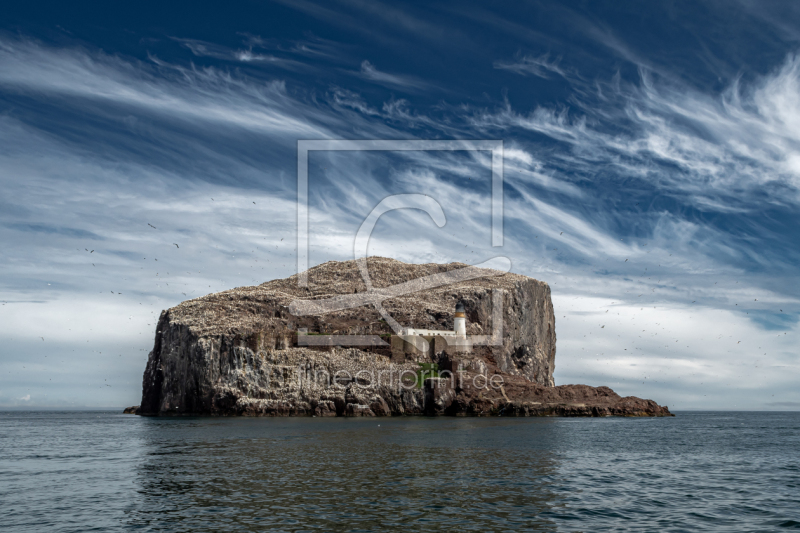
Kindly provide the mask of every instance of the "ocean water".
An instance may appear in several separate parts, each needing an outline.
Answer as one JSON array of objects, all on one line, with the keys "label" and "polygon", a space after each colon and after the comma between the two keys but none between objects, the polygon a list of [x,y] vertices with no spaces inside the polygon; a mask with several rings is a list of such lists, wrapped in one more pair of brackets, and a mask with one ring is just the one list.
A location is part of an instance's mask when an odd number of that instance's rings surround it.
[{"label": "ocean water", "polygon": [[777,531],[800,528],[800,413],[680,413],[673,419],[569,419],[443,418],[337,419],[307,418],[146,418],[109,412],[0,412],[0,530],[10,532],[161,531]]}]

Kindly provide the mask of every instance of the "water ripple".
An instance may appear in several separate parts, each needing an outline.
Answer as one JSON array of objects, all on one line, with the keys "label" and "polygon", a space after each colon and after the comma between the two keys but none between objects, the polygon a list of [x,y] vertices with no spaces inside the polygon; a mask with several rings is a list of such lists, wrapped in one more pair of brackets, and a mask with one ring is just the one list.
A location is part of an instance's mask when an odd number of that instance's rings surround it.
[{"label": "water ripple", "polygon": [[5,531],[279,531],[387,531],[405,529],[433,531],[767,531],[800,528],[800,464],[795,451],[800,443],[800,413],[683,413],[673,419],[249,419],[155,419],[108,413],[16,413],[0,413],[0,493]]}]

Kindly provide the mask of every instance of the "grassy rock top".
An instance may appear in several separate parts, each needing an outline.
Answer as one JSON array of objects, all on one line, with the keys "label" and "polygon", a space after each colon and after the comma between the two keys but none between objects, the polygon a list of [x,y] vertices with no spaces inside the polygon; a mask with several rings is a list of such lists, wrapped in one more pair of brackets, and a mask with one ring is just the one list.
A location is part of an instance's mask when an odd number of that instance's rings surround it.
[{"label": "grassy rock top", "polygon": [[[331,332],[369,334],[392,333],[373,307],[368,305],[336,312],[325,316],[322,328],[318,319],[313,325],[302,318],[293,316],[287,307],[295,300],[319,300],[341,295],[363,293],[367,290],[355,260],[341,262],[331,261],[308,269],[308,287],[298,287],[298,275],[271,281],[255,286],[246,286],[208,295],[183,302],[168,311],[170,323],[188,326],[193,333],[200,335],[237,334],[311,326],[310,330],[323,329]],[[387,299],[383,304],[387,311],[404,325],[425,328],[443,328],[452,323],[453,308],[457,300],[496,289],[512,290],[523,282],[547,285],[526,276],[486,269],[487,277],[465,281]],[[370,257],[367,261],[371,282],[378,289],[390,287],[426,276],[459,270],[469,266],[461,263],[415,265],[384,257]],[[470,333],[480,333],[473,324]]]}]

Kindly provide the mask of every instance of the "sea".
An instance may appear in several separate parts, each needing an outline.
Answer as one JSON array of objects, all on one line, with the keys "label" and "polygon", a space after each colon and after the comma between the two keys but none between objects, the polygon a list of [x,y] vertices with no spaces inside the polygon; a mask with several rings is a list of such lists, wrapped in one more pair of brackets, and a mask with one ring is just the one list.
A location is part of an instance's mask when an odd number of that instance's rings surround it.
[{"label": "sea", "polygon": [[800,412],[680,412],[672,418],[150,418],[111,412],[0,412],[0,532],[169,531],[204,532],[235,531],[376,531],[571,531],[746,532],[800,529]]}]

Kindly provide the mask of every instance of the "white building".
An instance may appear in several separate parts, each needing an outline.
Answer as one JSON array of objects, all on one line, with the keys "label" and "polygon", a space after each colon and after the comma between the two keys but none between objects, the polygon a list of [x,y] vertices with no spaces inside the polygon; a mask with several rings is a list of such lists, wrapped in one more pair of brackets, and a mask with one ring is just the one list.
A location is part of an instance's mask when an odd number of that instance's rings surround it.
[{"label": "white building", "polygon": [[454,330],[438,330],[411,328],[403,328],[402,336],[420,336],[431,337],[438,336],[449,337],[466,338],[466,322],[465,309],[463,303],[458,302],[455,309],[454,322]]}]

